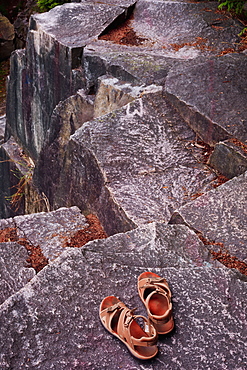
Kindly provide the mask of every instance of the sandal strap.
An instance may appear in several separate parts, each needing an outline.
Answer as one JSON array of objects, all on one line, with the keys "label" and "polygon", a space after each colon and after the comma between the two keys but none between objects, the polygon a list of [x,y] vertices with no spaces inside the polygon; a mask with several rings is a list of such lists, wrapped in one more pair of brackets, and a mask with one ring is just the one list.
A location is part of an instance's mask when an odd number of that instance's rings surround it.
[{"label": "sandal strap", "polygon": [[[137,309],[135,308],[131,310],[126,307],[126,309],[123,309],[120,315],[118,323],[117,332],[118,336],[124,341],[128,343],[133,349],[135,345],[136,346],[152,346],[156,345],[157,341],[157,335],[156,331],[151,322],[144,317],[145,316],[138,315],[134,315],[133,312]],[[131,335],[131,332],[130,327],[133,320],[137,319],[138,318],[142,318],[148,325],[148,332],[145,331],[148,336],[144,336],[140,338],[136,338]]]},{"label": "sandal strap", "polygon": [[103,310],[100,314],[101,320],[102,318],[105,322],[105,325],[108,329],[110,331],[113,333],[112,329],[111,328],[111,322],[113,318],[115,315],[116,311],[120,309],[121,310],[125,308],[126,307],[125,304],[120,301],[119,302]]},{"label": "sandal strap", "polygon": [[169,296],[171,296],[171,293],[167,282],[165,278],[158,278],[152,277],[154,278],[150,278],[142,279],[146,281],[145,282],[144,284],[139,286],[139,289],[145,290],[146,289],[150,287],[150,286],[156,289],[156,292],[163,293]]}]

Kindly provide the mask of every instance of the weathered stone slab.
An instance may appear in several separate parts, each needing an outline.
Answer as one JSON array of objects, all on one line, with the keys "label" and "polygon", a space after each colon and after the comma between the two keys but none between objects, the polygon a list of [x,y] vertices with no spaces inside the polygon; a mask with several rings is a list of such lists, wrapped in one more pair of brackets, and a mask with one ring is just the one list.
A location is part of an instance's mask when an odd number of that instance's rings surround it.
[{"label": "weathered stone slab", "polygon": [[[127,24],[128,31],[132,32],[132,39],[128,38],[127,33],[125,39],[120,41],[121,45],[127,45],[130,49],[135,50],[142,49],[151,54],[158,51],[158,54],[169,57],[181,59],[193,59],[203,55],[218,54],[229,47],[236,49],[239,39],[238,35],[242,28],[241,23],[219,12],[217,2],[199,2],[193,3],[185,1],[154,1],[138,0],[133,12],[133,16]],[[111,43],[116,42],[116,38],[108,37]],[[122,26],[120,30],[123,32]]]},{"label": "weathered stone slab", "polygon": [[[142,252],[140,243],[136,248],[130,233],[128,233],[130,243],[127,252],[131,258],[126,258],[123,265],[121,241],[120,235],[109,238],[115,245],[116,250],[110,249],[105,242],[94,242],[80,249],[67,250],[52,264],[47,266],[24,288],[5,302],[0,308],[1,322],[1,365],[3,369],[10,367],[37,368],[35,369],[53,368],[66,369],[75,367],[86,369],[119,368],[130,369],[196,369],[201,370],[207,368],[217,370],[223,366],[227,369],[242,368],[247,360],[245,346],[246,339],[245,314],[246,281],[240,280],[237,275],[226,270],[202,267],[164,268],[166,262],[159,257],[161,245],[156,249],[152,243]],[[106,331],[101,325],[98,314],[99,304],[104,297],[110,295],[118,295],[130,308],[137,307],[137,313],[147,315],[137,293],[137,276],[147,269],[153,271],[166,278],[172,288],[175,325],[175,330],[171,334],[159,339],[159,355],[151,361],[143,362],[134,358],[123,344]],[[157,263],[156,257],[160,260],[159,268],[155,267]],[[138,259],[142,253],[142,262]],[[124,236],[124,244],[128,239]]]},{"label": "weathered stone slab", "polygon": [[229,181],[215,189],[206,193],[195,200],[178,209],[173,215],[170,222],[173,223],[185,223],[192,228],[200,232],[208,241],[214,242],[209,246],[213,250],[218,251],[220,246],[213,243],[223,243],[225,249],[242,261],[247,262],[247,251],[246,247],[247,237],[247,216],[246,212],[247,190],[247,171],[244,174]]},{"label": "weathered stone slab", "polygon": [[79,209],[75,206],[68,209],[66,208],[61,208],[52,212],[45,212],[34,214],[14,217],[18,237],[27,239],[31,245],[40,246],[40,247],[45,257],[51,260],[53,260],[64,251],[64,247],[77,230],[80,230],[88,226],[86,219],[81,213]]},{"label": "weathered stone slab", "polygon": [[70,47],[74,49],[79,47],[80,48],[84,46],[104,31],[106,27],[110,25],[118,16],[125,13],[125,9],[120,6],[110,5],[109,3],[105,4],[101,2],[82,2],[80,3],[67,3],[61,6],[56,7],[45,13],[33,15],[31,20],[30,27],[31,30],[39,31],[39,29],[53,37],[60,44]]},{"label": "weathered stone slab", "polygon": [[221,140],[224,140],[232,136],[243,142],[247,139],[247,123],[246,118],[247,112],[246,108],[247,90],[247,59],[244,53],[227,55],[213,59],[197,64],[186,65],[170,72],[166,80],[165,89],[170,100],[184,118],[206,143],[213,144]]},{"label": "weathered stone slab", "polygon": [[26,248],[16,243],[9,242],[7,243],[0,243],[0,305],[10,296],[19,290],[32,279],[35,275],[35,269],[27,267],[27,262],[28,254]]},{"label": "weathered stone slab", "polygon": [[86,95],[83,89],[79,89],[76,94],[71,96],[67,99],[59,103],[55,108],[52,114],[51,119],[51,123],[50,128],[47,133],[46,142],[52,143],[56,137],[58,131],[60,134],[60,145],[61,147],[67,144],[70,135],[74,134],[77,129],[82,126],[84,122],[92,120],[94,115],[94,100],[91,96]]},{"label": "weathered stone slab", "polygon": [[94,255],[95,250],[99,250],[103,255],[102,263],[106,262],[114,264],[117,255],[117,263],[123,266],[128,265],[145,267],[148,261],[150,267],[174,267],[178,268],[187,267],[208,267],[223,266],[213,259],[208,250],[193,231],[184,225],[169,225],[162,223],[152,223],[142,225],[135,229],[125,233],[118,234],[104,240],[96,240],[88,244],[85,248],[84,256],[90,260]]},{"label": "weathered stone slab", "polygon": [[158,49],[156,55],[145,50],[133,50],[128,46],[109,43],[99,39],[98,41],[90,44],[84,48],[84,56],[83,60],[87,87],[89,89],[98,86],[98,77],[107,74],[107,73],[121,80],[135,84],[142,83],[148,85],[152,84],[163,85],[166,77],[171,67],[183,62],[184,64],[184,60],[169,57],[165,57],[159,54]]},{"label": "weathered stone slab", "polygon": [[[171,45],[179,55],[182,51],[183,47],[193,48],[198,54],[202,52],[221,50],[226,47],[233,46],[235,42],[239,40],[237,36],[241,27],[240,23],[217,12],[217,2],[208,3],[200,2],[195,3],[175,1],[164,1],[153,2],[141,0],[137,2],[134,15],[134,30],[142,35],[147,36],[155,42],[159,43],[159,47],[164,46],[169,49]],[[180,47],[174,47],[174,43]],[[201,45],[201,38],[204,39]]]},{"label": "weathered stone slab", "polygon": [[97,86],[97,77],[108,73],[124,81],[133,82],[141,81],[147,84],[163,84],[170,68],[194,59],[220,54],[223,50],[236,48],[239,40],[238,34],[242,28],[241,24],[223,14],[219,13],[217,9],[218,4],[212,2],[190,3],[186,1],[138,1],[130,18],[123,24],[116,24],[115,29],[111,27],[107,35],[106,31],[97,39],[87,45],[84,50],[83,63],[88,87]]},{"label": "weathered stone slab", "polygon": [[57,104],[75,93],[79,89],[84,87],[85,83],[81,67],[82,50],[86,43],[98,36],[107,26],[120,16],[125,17],[127,11],[125,7],[96,3],[70,3],[55,8],[47,13],[33,15],[30,21],[30,30],[28,34],[26,51],[17,51],[12,55],[10,75],[8,86],[6,139],[13,135],[17,141],[22,143],[23,148],[34,160],[38,158],[49,128],[52,112]]},{"label": "weathered stone slab", "polygon": [[163,87],[154,85],[146,86],[143,85],[139,86],[133,86],[133,84],[121,81],[118,79],[111,76],[103,76],[99,78],[99,85],[95,99],[94,106],[94,118],[96,118],[114,111],[124,106],[133,101],[140,96],[147,93],[152,92],[161,92]]},{"label": "weathered stone slab", "polygon": [[[12,134],[16,140],[21,142],[24,148],[35,161],[38,157],[49,129],[52,112],[57,104],[75,93],[79,89],[87,87],[91,88],[93,75],[101,76],[100,71],[94,72],[94,62],[91,58],[89,63],[83,56],[83,48],[87,45],[91,44],[110,27],[118,27],[133,10],[134,1],[113,3],[91,2],[85,1],[81,3],[71,3],[59,6],[46,13],[33,15],[31,19],[26,52],[16,51],[12,57],[10,76],[8,88],[6,139]],[[236,21],[215,12],[217,4],[208,3],[206,11],[203,3],[138,1],[134,10],[130,26],[136,37],[147,41],[133,46],[123,45],[126,54],[130,51],[169,58],[164,68],[159,61],[158,66],[144,68],[145,74],[144,79],[148,80],[148,69],[152,71],[148,84],[155,81],[163,82],[171,63],[170,59],[181,60],[193,59],[201,55],[209,55],[218,53],[224,42],[224,47],[235,47],[241,27]],[[109,73],[132,82],[136,79],[120,65],[113,63],[107,67]],[[114,47],[112,42],[105,42],[113,51]],[[129,67],[134,73],[135,67]]]},{"label": "weathered stone slab", "polygon": [[85,123],[74,135],[71,139],[77,146],[84,147],[93,152],[100,166],[106,177],[106,185],[115,200],[133,222],[137,224],[158,220],[168,221],[169,216],[176,205],[186,203],[194,193],[199,192],[213,180],[213,175],[184,148],[183,140],[190,140],[194,136],[177,114],[167,104],[160,93],[153,93],[149,93],[131,103],[122,109],[89,123]]},{"label": "weathered stone slab", "polygon": [[227,140],[229,141],[220,142],[216,144],[213,152],[208,160],[208,164],[212,167],[217,171],[229,179],[239,175],[243,173],[247,170],[247,146],[244,144],[236,140]]},{"label": "weathered stone slab", "polygon": [[184,204],[192,198],[195,193],[201,192],[211,186],[215,175],[209,171],[208,167],[198,162],[185,146],[187,142],[195,138],[194,133],[169,105],[162,96],[161,92],[156,93],[157,87],[154,92],[150,89],[139,99],[114,112],[84,124],[71,138],[63,154],[59,150],[59,145],[57,141],[44,149],[40,160],[35,171],[35,182],[50,200],[52,209],[62,206],[76,204],[83,211],[88,209],[92,212],[97,214],[108,235],[127,230],[135,224],[140,224],[152,221],[169,220],[171,215],[178,205]]}]

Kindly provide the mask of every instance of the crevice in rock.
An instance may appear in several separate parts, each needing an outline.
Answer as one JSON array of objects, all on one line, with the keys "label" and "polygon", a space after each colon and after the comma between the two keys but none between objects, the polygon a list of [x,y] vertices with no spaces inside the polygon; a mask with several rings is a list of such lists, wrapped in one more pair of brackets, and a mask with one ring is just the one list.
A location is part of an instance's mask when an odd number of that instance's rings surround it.
[{"label": "crevice in rock", "polygon": [[[208,249],[214,260],[216,260],[221,263],[225,266],[229,268],[234,268],[238,270],[242,274],[247,276],[247,264],[236,257],[230,254],[229,250],[224,244],[220,242],[216,242],[205,237],[202,232],[194,228],[186,222],[182,216],[180,215],[178,211],[175,211],[172,216],[168,224],[174,225],[177,224],[182,224],[186,226],[190,229],[195,232],[198,237]],[[217,248],[217,251],[212,248],[213,246]]]},{"label": "crevice in rock", "polygon": [[[242,274],[247,276],[247,265],[245,262],[241,261],[236,257],[231,255],[227,248],[223,243],[210,240],[197,231],[197,234],[199,238],[203,243],[206,247],[207,246],[214,259],[218,261],[228,268],[232,268],[236,269]],[[213,246],[220,250],[215,251],[211,248],[209,248]]]},{"label": "crevice in rock", "polygon": [[70,241],[67,241],[64,245],[64,247],[77,247],[77,248],[81,247],[87,243],[88,242],[97,239],[102,239],[107,238],[107,235],[102,226],[97,216],[93,214],[90,214],[85,216],[89,225],[87,228],[80,230],[77,231],[75,235],[73,235],[70,239]]},{"label": "crevice in rock", "polygon": [[[111,41],[118,41],[123,44],[129,43],[135,45],[140,45],[136,42],[138,42],[138,38],[135,33],[133,29],[129,26],[130,20],[133,19],[133,15],[136,4],[135,2],[134,4],[130,6],[126,9],[124,13],[121,14],[107,27],[105,29],[98,37],[100,39]],[[126,40],[122,42],[120,40],[121,38],[125,38]],[[130,34],[128,40],[128,33]]]},{"label": "crevice in rock", "polygon": [[37,273],[43,269],[48,263],[48,259],[44,256],[40,246],[35,246],[31,243],[24,237],[18,237],[16,228],[6,228],[2,230],[0,230],[0,242],[16,242],[21,245],[25,247],[27,249],[29,256],[27,260],[27,266],[25,267],[33,267],[36,272]]},{"label": "crevice in rock", "polygon": [[127,9],[126,18],[121,15],[110,25],[98,36],[99,41],[100,40],[110,41],[117,44],[131,46],[141,46],[147,41],[151,42],[148,38],[138,35],[132,26],[132,21],[134,18],[134,12],[136,3]]}]

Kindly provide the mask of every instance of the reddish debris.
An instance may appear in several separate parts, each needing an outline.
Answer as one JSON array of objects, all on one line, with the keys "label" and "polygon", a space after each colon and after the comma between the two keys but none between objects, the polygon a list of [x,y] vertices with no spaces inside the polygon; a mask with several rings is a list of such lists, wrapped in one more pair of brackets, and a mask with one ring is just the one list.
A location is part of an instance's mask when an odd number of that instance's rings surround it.
[{"label": "reddish debris", "polygon": [[145,41],[148,39],[137,36],[131,25],[131,22],[133,18],[133,14],[131,17],[127,19],[124,23],[115,28],[110,30],[105,34],[99,36],[99,40],[100,39],[108,41],[112,41],[115,43],[126,45],[139,46]]},{"label": "reddish debris", "polygon": [[70,242],[67,241],[64,245],[64,247],[80,247],[84,245],[88,242],[96,239],[100,239],[107,238],[107,235],[104,230],[100,223],[100,222],[96,215],[91,214],[87,216],[86,215],[87,222],[88,220],[89,225],[87,228],[80,230],[77,231],[74,236],[70,238]]},{"label": "reddish debris", "polygon": [[177,51],[185,46],[196,47],[197,49],[204,50],[213,50],[213,48],[208,46],[206,46],[206,44],[208,40],[204,38],[200,37],[196,37],[195,40],[197,41],[193,42],[184,42],[180,44],[172,43],[170,44],[175,51]]},{"label": "reddish debris", "polygon": [[216,181],[215,185],[214,183],[213,186],[214,188],[215,186],[215,188],[223,184],[229,180],[229,178],[228,178],[223,175],[218,175]]},{"label": "reddish debris", "polygon": [[230,141],[228,142],[230,142],[239,147],[243,152],[247,153],[247,145],[243,143],[237,139],[236,138],[232,138],[228,140]]},{"label": "reddish debris", "polygon": [[209,249],[210,253],[212,254],[213,258],[214,259],[220,262],[224,265],[229,268],[234,268],[238,270],[242,274],[247,276],[247,265],[245,262],[241,261],[236,257],[235,256],[231,256],[229,252],[223,243],[211,241],[206,238],[200,233],[198,233],[198,236],[202,242],[206,245],[213,245],[217,246],[221,249],[217,252],[211,249]]},{"label": "reddish debris", "polygon": [[[35,246],[29,243],[27,239],[18,237],[16,228],[6,228],[0,231],[0,242],[16,242],[21,245],[22,245],[27,249],[28,253],[27,263],[28,263],[27,267],[31,267],[35,269],[36,272],[38,272],[44,268],[48,264],[48,260],[43,254],[42,250],[39,246]],[[67,237],[65,237],[65,242],[64,247],[80,247],[84,245],[89,241],[99,239],[107,238],[107,235],[101,225],[99,220],[96,215],[91,214],[85,217],[90,225],[84,229],[76,231],[75,235],[70,238],[70,242],[67,241]]]},{"label": "reddish debris", "polygon": [[5,228],[7,229],[0,230],[0,242],[16,242],[21,245],[22,245],[27,249],[29,257],[27,259],[27,263],[28,263],[27,267],[31,267],[35,269],[36,272],[38,272],[45,267],[48,263],[48,259],[44,256],[40,246],[35,246],[31,244],[24,238],[20,238],[18,237],[16,228]]}]

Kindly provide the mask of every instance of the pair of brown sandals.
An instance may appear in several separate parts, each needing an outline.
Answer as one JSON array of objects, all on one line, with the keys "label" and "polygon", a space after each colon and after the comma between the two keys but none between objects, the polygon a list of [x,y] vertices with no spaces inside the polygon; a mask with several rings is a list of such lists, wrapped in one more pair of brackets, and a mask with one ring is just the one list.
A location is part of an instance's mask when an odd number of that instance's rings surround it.
[{"label": "pair of brown sandals", "polygon": [[174,327],[174,322],[172,314],[171,292],[166,279],[162,278],[157,274],[150,272],[143,272],[138,278],[138,293],[147,310],[148,318],[140,315],[134,315],[134,309],[130,309],[115,296],[109,296],[103,299],[101,303],[99,312],[101,321],[105,328],[112,334],[121,340],[127,347],[132,354],[136,357],[143,360],[153,358],[158,352],[157,342],[158,338],[158,334],[168,334]]}]

